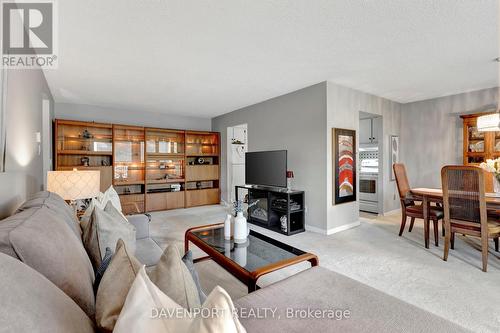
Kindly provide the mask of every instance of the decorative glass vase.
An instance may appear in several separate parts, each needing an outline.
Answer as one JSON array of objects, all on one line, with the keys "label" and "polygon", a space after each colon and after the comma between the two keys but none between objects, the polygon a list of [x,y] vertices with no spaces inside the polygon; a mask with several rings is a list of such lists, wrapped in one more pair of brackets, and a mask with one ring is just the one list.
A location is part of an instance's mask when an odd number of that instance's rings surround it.
[{"label": "decorative glass vase", "polygon": [[248,234],[248,230],[247,221],[243,214],[243,212],[239,211],[236,216],[234,220],[234,242],[237,243],[245,243],[247,239]]}]

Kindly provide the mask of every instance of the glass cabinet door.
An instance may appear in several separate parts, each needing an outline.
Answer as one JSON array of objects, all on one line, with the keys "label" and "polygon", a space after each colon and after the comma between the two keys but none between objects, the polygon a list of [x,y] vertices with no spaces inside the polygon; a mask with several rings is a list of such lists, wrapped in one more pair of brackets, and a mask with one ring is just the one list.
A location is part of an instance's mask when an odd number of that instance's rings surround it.
[{"label": "glass cabinet door", "polygon": [[495,131],[494,133],[494,137],[493,152],[496,153],[500,153],[500,133],[499,131]]},{"label": "glass cabinet door", "polygon": [[[485,151],[486,153],[485,144],[485,132],[480,132],[474,122],[470,124],[466,124],[468,136],[467,137],[467,148],[468,156],[467,154],[468,163],[480,163],[485,161]],[[500,136],[498,141],[500,142]],[[499,147],[500,149],[500,143]]]},{"label": "glass cabinet door", "polygon": [[186,156],[217,156],[219,153],[218,149],[219,145],[218,139],[218,135],[214,133],[200,133],[190,132],[186,134]]},{"label": "glass cabinet door", "polygon": [[144,132],[143,128],[119,127],[118,126],[113,128],[114,140],[114,175],[115,183],[144,183]]},{"label": "glass cabinet door", "polygon": [[185,167],[184,144],[185,135],[184,131],[155,129],[149,127],[146,131],[146,182],[148,185],[147,193],[152,193],[178,191],[183,190],[185,174]]},{"label": "glass cabinet door", "polygon": [[148,154],[169,155],[184,155],[184,132],[177,131],[157,130],[152,129],[148,129],[147,134],[146,149]]}]

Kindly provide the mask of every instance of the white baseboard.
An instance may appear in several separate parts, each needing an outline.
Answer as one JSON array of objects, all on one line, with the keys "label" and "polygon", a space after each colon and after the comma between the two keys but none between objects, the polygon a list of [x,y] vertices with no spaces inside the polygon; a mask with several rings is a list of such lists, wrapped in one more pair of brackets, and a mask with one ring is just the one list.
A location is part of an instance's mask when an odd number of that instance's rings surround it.
[{"label": "white baseboard", "polygon": [[352,223],[333,228],[325,230],[325,229],[307,225],[305,227],[306,230],[309,231],[326,235],[330,235],[350,229],[356,227],[360,225],[360,221],[357,221]]},{"label": "white baseboard", "polygon": [[393,215],[397,214],[401,212],[401,210],[399,207],[398,209],[390,210],[392,211],[385,212],[382,214],[380,215],[384,216]]},{"label": "white baseboard", "polygon": [[327,230],[327,235],[331,235],[340,232],[356,227],[360,225],[360,221],[359,220],[352,223],[333,228]]},{"label": "white baseboard", "polygon": [[305,227],[306,231],[309,231],[321,234],[325,234],[326,236],[326,230],[324,229],[312,226],[310,226],[306,224]]}]

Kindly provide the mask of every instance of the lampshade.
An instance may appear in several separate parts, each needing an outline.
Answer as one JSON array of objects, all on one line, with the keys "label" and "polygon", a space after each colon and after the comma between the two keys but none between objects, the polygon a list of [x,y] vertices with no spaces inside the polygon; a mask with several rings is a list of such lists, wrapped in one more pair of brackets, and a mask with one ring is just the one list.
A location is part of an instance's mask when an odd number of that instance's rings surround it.
[{"label": "lampshade", "polygon": [[478,131],[484,132],[487,131],[500,131],[500,113],[497,112],[492,114],[483,115],[477,118],[477,125]]},{"label": "lampshade", "polygon": [[100,192],[100,171],[86,171],[74,170],[72,171],[48,171],[47,178],[47,190],[55,193],[61,196],[65,200],[71,200],[86,199],[98,196]]}]

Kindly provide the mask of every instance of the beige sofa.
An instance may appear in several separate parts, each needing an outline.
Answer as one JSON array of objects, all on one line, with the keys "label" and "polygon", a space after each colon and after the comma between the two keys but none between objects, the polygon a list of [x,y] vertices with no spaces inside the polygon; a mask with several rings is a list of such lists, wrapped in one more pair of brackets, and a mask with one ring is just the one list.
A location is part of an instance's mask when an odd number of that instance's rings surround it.
[{"label": "beige sofa", "polygon": [[[94,332],[93,314],[95,307],[95,298],[93,290],[94,272],[82,244],[80,228],[69,206],[56,194],[41,192],[26,202],[13,216],[0,221],[0,291],[0,332]],[[246,313],[251,309],[278,309],[274,317],[263,318],[239,318],[249,332],[448,332],[464,332],[464,329],[443,319],[346,277],[323,268],[317,267],[302,272],[287,279],[264,288],[235,301],[235,306]],[[157,261],[161,251],[149,236],[148,218],[134,217],[129,220],[137,227],[138,244],[144,239],[143,246],[137,246],[138,257],[144,264],[151,265]],[[337,310],[335,318],[316,319],[314,310]],[[339,310],[344,314],[343,319],[339,315]],[[295,317],[287,318],[292,313]]]}]

